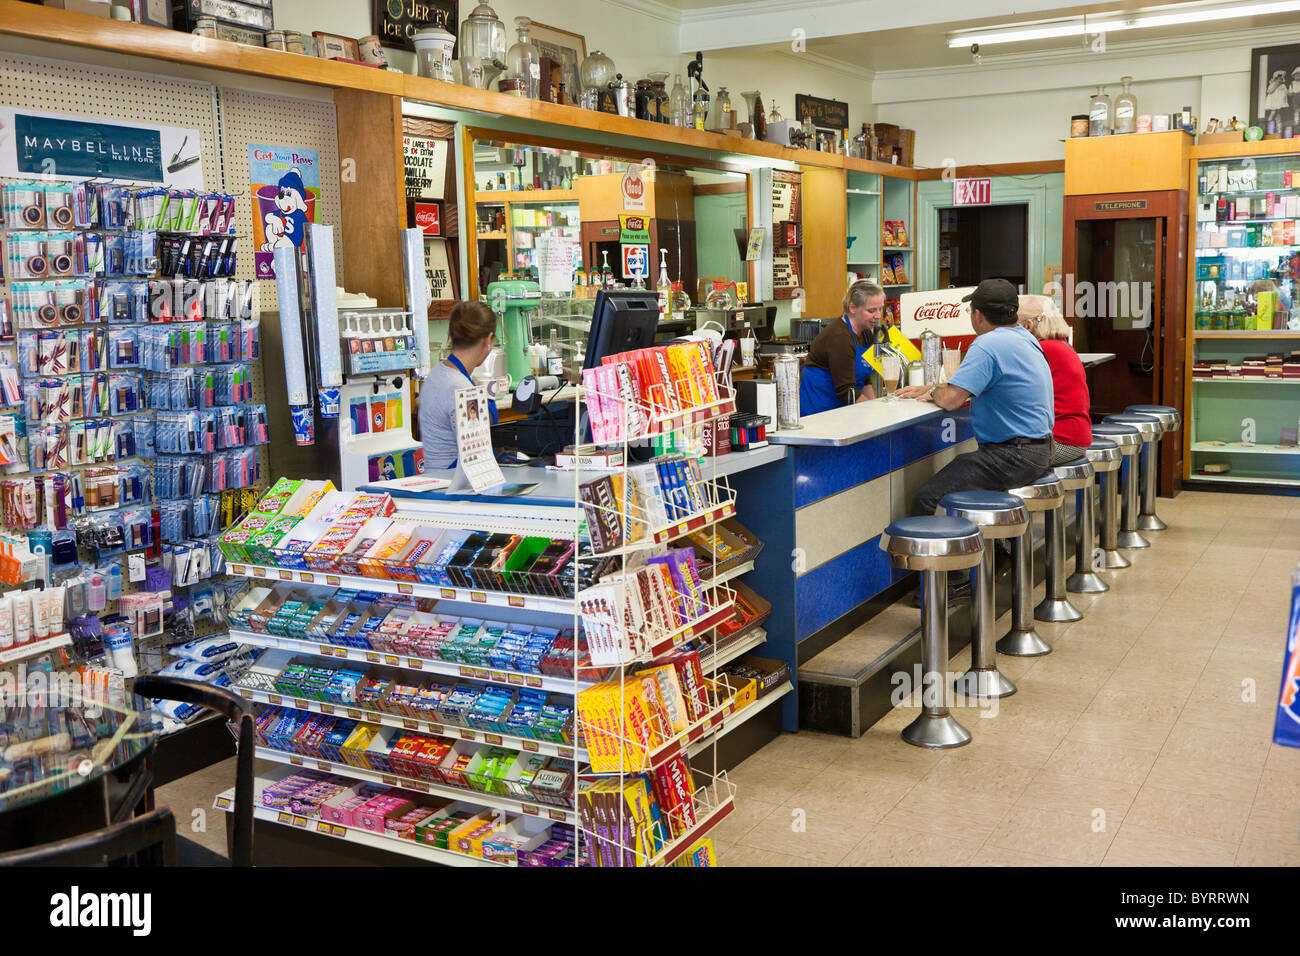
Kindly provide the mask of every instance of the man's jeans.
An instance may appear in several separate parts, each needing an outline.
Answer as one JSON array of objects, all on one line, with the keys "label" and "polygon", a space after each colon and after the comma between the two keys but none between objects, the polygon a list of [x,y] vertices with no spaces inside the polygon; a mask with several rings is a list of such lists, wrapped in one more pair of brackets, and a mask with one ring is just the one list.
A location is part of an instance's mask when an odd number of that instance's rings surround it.
[{"label": "man's jeans", "polygon": [[950,492],[979,490],[1004,491],[1030,484],[1048,472],[1052,446],[1050,441],[1044,444],[1026,445],[981,445],[975,451],[960,455],[925,482],[912,498],[911,515],[933,515],[943,497]]}]

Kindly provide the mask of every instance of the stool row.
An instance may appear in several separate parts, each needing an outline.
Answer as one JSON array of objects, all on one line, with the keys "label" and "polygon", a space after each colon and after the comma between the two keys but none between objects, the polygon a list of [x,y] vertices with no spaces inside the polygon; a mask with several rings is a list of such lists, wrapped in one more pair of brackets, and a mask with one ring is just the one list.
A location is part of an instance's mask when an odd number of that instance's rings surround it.
[{"label": "stool row", "polygon": [[[1084,615],[1069,599],[1068,593],[1096,594],[1110,589],[1098,572],[1127,568],[1132,563],[1120,551],[1151,546],[1139,531],[1157,531],[1167,527],[1155,514],[1159,437],[1182,426],[1178,410],[1167,406],[1138,405],[1093,426],[1093,442],[1084,457],[1059,465],[1030,485],[1006,492],[978,491],[949,493],[940,503],[946,514],[899,519],[882,534],[880,547],[888,552],[895,567],[921,573],[923,686],[921,714],[901,732],[904,742],[927,748],[950,748],[969,743],[972,734],[951,715],[946,700],[948,574],[969,571],[972,587],[971,667],[956,680],[954,689],[968,698],[1001,698],[1016,693],[1015,685],[997,669],[997,655],[1036,656],[1050,653],[1052,647],[1037,632],[1033,621],[1068,622],[1081,620]],[[994,643],[994,540],[1009,539],[1014,569],[1011,630]],[[1033,570],[1032,513],[1044,513],[1046,562],[1045,597],[1032,611]],[[1064,500],[1068,492],[1076,493],[1077,535],[1073,575],[1066,576]]]}]

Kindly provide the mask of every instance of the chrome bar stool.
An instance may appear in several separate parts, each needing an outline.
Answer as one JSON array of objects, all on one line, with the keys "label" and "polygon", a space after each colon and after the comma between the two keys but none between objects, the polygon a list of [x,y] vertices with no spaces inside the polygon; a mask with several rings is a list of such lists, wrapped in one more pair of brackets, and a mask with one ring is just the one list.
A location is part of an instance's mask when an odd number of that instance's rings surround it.
[{"label": "chrome bar stool", "polygon": [[[997,642],[997,652],[1012,656],[1039,656],[1051,652],[1051,646],[1035,629],[1032,607],[1033,581],[1033,529],[1031,520],[1019,537],[1013,540],[1014,573],[1011,629]],[[1064,498],[1064,488],[1053,473],[1048,473],[1030,485],[1010,490],[1010,494],[1021,498],[1028,512],[1046,512],[1061,505]]]},{"label": "chrome bar stool", "polygon": [[1100,531],[1103,570],[1112,570],[1130,567],[1132,562],[1118,550],[1120,526],[1119,501],[1119,483],[1124,459],[1135,461],[1141,445],[1141,436],[1137,429],[1128,425],[1103,423],[1092,426],[1094,441],[1107,440],[1117,445],[1121,456],[1120,464],[1110,471],[1100,471],[1100,492],[1102,501]]},{"label": "chrome bar stool", "polygon": [[[1097,477],[1097,483],[1090,482],[1079,492],[1081,501],[1076,526],[1076,541],[1075,572],[1066,580],[1066,590],[1075,593],[1101,593],[1109,590],[1109,586],[1093,568],[1096,531],[1095,514],[1100,484],[1121,465],[1122,455],[1119,448],[1113,441],[1098,439],[1088,448],[1086,455]],[[1104,556],[1097,569],[1105,568]]]},{"label": "chrome bar stool", "polygon": [[1159,456],[1163,435],[1176,431],[1181,427],[1181,416],[1178,410],[1172,406],[1154,405],[1131,405],[1124,410],[1126,414],[1149,415],[1161,420],[1162,432],[1154,441],[1143,445],[1140,481],[1141,507],[1138,522],[1138,531],[1163,531],[1168,527],[1156,514],[1156,502],[1159,479]]},{"label": "chrome bar stool", "polygon": [[1028,525],[1029,514],[1020,498],[1008,493],[990,491],[951,492],[941,499],[940,505],[948,515],[969,520],[978,526],[984,541],[984,551],[979,565],[972,568],[972,623],[971,668],[956,681],[956,690],[968,697],[995,698],[1009,696],[1017,691],[1015,685],[997,669],[993,629],[996,618],[994,599],[994,540],[1019,537]]},{"label": "chrome bar stool", "polygon": [[1138,532],[1140,456],[1145,453],[1144,449],[1158,439],[1163,429],[1159,419],[1153,416],[1122,413],[1105,416],[1103,423],[1128,425],[1138,430],[1142,444],[1141,453],[1122,466],[1123,478],[1122,511],[1118,545],[1122,549],[1142,549],[1150,547],[1150,543]]},{"label": "chrome bar stool", "polygon": [[[1068,587],[1066,566],[1064,509],[1059,514],[1059,560],[1054,560],[1057,556],[1049,538],[1049,559],[1045,598],[1035,611],[1035,616],[1042,620],[1068,621],[1081,619],[1083,615],[1067,598]],[[1086,456],[1055,466],[1054,471],[1067,493],[1076,492],[1076,502],[1081,502],[1076,513],[1076,530],[1079,540],[1091,540],[1092,518],[1090,507],[1089,490],[1093,483],[1095,473],[1090,460]],[[1066,614],[1066,617],[1045,617],[1046,614]],[[1079,548],[1076,544],[1076,569]],[[1068,616],[1072,612],[1078,616]]]},{"label": "chrome bar stool", "polygon": [[949,713],[945,674],[948,662],[947,599],[947,572],[966,570],[980,563],[984,548],[979,529],[968,519],[937,515],[903,518],[890,523],[880,538],[880,548],[888,552],[895,567],[921,572],[923,642],[922,713],[901,732],[902,739],[912,745],[934,749],[958,747],[970,742],[972,734]]}]

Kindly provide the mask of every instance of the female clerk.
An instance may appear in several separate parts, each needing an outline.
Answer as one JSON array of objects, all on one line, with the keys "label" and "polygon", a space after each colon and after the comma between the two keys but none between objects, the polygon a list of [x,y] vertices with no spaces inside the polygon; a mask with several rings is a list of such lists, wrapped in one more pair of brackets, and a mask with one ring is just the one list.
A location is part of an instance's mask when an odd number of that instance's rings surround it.
[{"label": "female clerk", "polygon": [[871,334],[881,319],[885,297],[882,289],[872,281],[859,280],[850,287],[843,300],[844,314],[821,331],[812,344],[802,374],[800,385],[800,415],[806,416],[850,404],[875,398],[873,388],[867,382],[873,370],[861,355],[871,345]]},{"label": "female clerk", "polygon": [[[485,361],[493,347],[497,317],[485,303],[477,301],[461,301],[453,307],[450,315],[449,332],[452,350],[447,360],[435,366],[425,380],[419,398],[418,413],[426,471],[449,469],[455,466],[458,455],[455,391],[474,385],[470,373]],[[489,415],[495,425],[497,415],[494,402],[489,402]]]}]

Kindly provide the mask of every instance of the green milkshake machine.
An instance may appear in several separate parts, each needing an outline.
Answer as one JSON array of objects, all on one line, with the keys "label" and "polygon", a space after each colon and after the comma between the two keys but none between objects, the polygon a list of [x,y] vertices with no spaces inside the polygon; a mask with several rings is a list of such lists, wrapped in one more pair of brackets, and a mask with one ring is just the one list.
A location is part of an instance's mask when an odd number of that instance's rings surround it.
[{"label": "green milkshake machine", "polygon": [[536,281],[515,279],[493,281],[487,288],[487,301],[489,306],[498,317],[497,343],[504,349],[512,388],[518,385],[522,379],[533,373],[528,352],[531,341],[530,319],[533,311],[540,307],[541,301],[540,287]]}]

